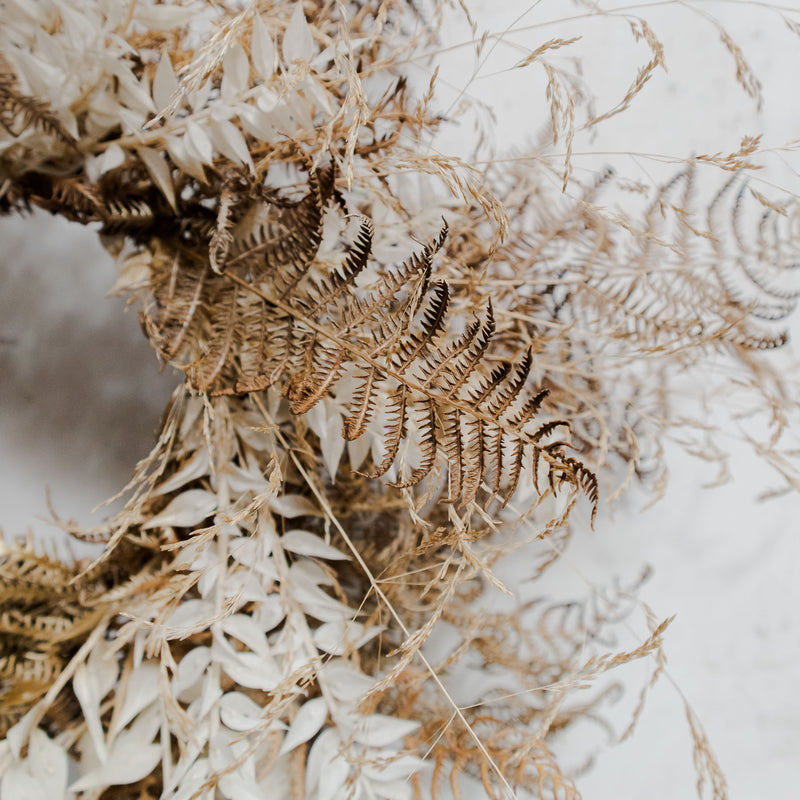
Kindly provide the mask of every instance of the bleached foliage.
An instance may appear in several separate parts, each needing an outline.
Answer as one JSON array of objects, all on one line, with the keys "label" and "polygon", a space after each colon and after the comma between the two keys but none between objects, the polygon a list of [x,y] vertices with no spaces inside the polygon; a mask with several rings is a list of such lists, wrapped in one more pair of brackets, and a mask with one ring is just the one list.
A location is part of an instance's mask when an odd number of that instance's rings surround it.
[{"label": "bleached foliage", "polygon": [[[96,530],[68,532],[105,548],[97,559],[72,569],[17,542],[2,555],[0,796],[110,798],[395,798],[455,795],[467,775],[491,796],[527,791],[544,799],[579,796],[553,750],[554,733],[599,713],[607,692],[575,694],[623,663],[652,656],[655,679],[663,669],[662,636],[669,622],[647,618],[651,634],[630,650],[612,644],[614,628],[635,608],[635,587],[569,604],[525,603],[513,613],[489,615],[480,606],[491,591],[509,592],[492,568],[518,548],[536,579],[552,564],[573,530],[575,507],[592,524],[605,487],[658,473],[661,435],[668,424],[669,374],[721,352],[756,385],[766,369],[752,352],[783,344],[778,325],[796,303],[791,203],[775,204],[734,177],[698,217],[693,166],[625,214],[601,205],[602,193],[626,188],[607,175],[573,186],[578,198],[549,195],[542,160],[480,169],[430,150],[431,135],[446,121],[435,109],[435,78],[418,83],[407,68],[434,39],[442,8],[400,1],[221,4],[54,0],[6,3],[0,23],[0,212],[37,206],[83,223],[96,223],[121,272],[116,289],[139,301],[143,330],[161,359],[186,374],[166,411],[158,441],[127,487],[125,509]],[[561,181],[569,182],[572,139],[582,105],[579,82],[545,60],[553,135],[568,144]],[[651,28],[631,23],[652,54],[619,106],[586,118],[589,127],[625,109],[664,60]],[[691,712],[693,735],[718,797],[725,788]],[[777,427],[785,424],[786,395],[757,385]],[[573,38],[542,42],[517,66],[526,67],[577,41]],[[745,168],[758,140],[746,140],[738,154],[715,160],[725,169]],[[747,201],[763,209],[753,241],[745,236]],[[642,379],[643,362],[659,381]]]}]

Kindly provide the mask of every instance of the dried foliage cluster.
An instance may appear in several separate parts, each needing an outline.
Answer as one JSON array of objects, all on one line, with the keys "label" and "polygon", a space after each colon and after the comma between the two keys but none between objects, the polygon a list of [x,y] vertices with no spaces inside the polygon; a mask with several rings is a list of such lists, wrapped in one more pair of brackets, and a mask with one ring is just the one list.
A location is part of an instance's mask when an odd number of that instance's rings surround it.
[{"label": "dried foliage cluster", "polygon": [[[635,587],[569,604],[526,603],[513,613],[487,613],[486,596],[507,589],[492,569],[519,549],[536,579],[553,563],[573,530],[593,523],[598,505],[638,478],[661,490],[660,445],[671,423],[669,376],[723,353],[772,415],[776,448],[789,401],[756,352],[785,342],[779,323],[796,305],[794,209],[753,192],[738,172],[758,144],[747,140],[738,154],[711,158],[733,174],[704,209],[695,200],[696,161],[660,190],[631,186],[606,173],[582,184],[570,177],[569,150],[580,110],[578,90],[545,56],[573,41],[551,40],[534,49],[519,67],[541,62],[547,71],[553,134],[568,150],[556,191],[544,158],[474,167],[430,149],[431,136],[448,121],[436,111],[434,80],[417,85],[405,66],[434,44],[443,6],[421,9],[409,0],[255,2],[245,8],[119,0],[6,2],[0,24],[0,212],[40,208],[97,226],[121,270],[117,288],[139,303],[143,330],[161,359],[186,373],[165,413],[158,442],[127,488],[125,509],[99,528],[68,533],[104,546],[99,558],[68,567],[26,543],[8,541],[1,562],[0,716],[2,796],[113,798],[385,798],[458,796],[462,782],[477,778],[487,796],[579,797],[554,752],[554,738],[581,719],[595,719],[607,695],[606,672],[634,659],[653,657],[654,680],[663,668],[662,636],[668,622],[648,618],[651,634],[632,650],[611,649],[606,638],[636,605]],[[589,126],[626,108],[664,57],[652,30],[637,22],[653,54],[618,107],[587,118]],[[697,764],[719,798],[726,789],[692,713]],[[433,631],[452,642],[444,654],[429,646]],[[608,210],[622,197],[632,198],[630,213]]]}]

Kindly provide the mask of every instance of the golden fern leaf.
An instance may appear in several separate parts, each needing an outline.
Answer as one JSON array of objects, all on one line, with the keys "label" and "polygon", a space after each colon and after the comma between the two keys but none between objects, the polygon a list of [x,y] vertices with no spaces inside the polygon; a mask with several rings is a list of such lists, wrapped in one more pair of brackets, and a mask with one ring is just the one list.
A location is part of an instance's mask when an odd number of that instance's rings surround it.
[{"label": "golden fern leaf", "polygon": [[[527,348],[518,362],[486,363],[496,329],[491,301],[454,337],[449,331],[460,324],[450,312],[450,288],[445,281],[432,278],[434,256],[446,245],[447,225],[395,269],[387,270],[368,291],[356,282],[369,263],[375,228],[370,220],[361,216],[353,242],[345,247],[340,266],[316,260],[323,236],[325,205],[334,194],[331,184],[310,172],[308,192],[298,200],[285,201],[275,194],[263,202],[259,234],[235,232],[224,274],[213,275],[209,266],[192,266],[183,255],[155,260],[151,324],[166,358],[182,354],[194,389],[215,394],[257,391],[276,384],[289,401],[292,413],[304,413],[333,392],[343,374],[355,374],[356,384],[348,398],[342,434],[349,441],[368,434],[382,439],[383,457],[363,474],[376,479],[396,468],[393,486],[410,488],[429,476],[440,454],[448,469],[448,500],[466,508],[486,488],[488,501],[502,495],[506,501],[518,484],[527,453],[538,470],[541,459],[549,466],[549,484],[554,492],[563,483],[585,490],[596,507],[596,489],[574,461],[563,458],[564,443],[544,441],[567,422],[555,419],[533,426],[547,391],[527,397],[525,388],[532,365],[532,352]],[[396,464],[402,441],[413,434],[418,463]]]}]

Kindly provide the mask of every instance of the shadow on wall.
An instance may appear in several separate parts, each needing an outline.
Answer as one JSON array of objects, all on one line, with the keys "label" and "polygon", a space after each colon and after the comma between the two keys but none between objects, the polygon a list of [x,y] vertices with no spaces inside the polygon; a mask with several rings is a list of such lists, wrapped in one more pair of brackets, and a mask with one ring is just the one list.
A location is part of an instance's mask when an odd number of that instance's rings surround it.
[{"label": "shadow on wall", "polygon": [[165,403],[181,376],[169,368],[159,375],[157,358],[141,333],[134,308],[125,313],[125,299],[105,297],[117,277],[112,259],[101,247],[95,231],[42,213],[26,217],[0,218],[0,403],[0,497],[0,528],[8,535],[18,535],[30,527],[39,535],[55,530],[35,517],[47,515],[45,492],[50,487],[57,512],[85,524],[95,523],[109,512],[89,513],[93,507],[118,491],[129,480],[136,462],[150,451]]}]

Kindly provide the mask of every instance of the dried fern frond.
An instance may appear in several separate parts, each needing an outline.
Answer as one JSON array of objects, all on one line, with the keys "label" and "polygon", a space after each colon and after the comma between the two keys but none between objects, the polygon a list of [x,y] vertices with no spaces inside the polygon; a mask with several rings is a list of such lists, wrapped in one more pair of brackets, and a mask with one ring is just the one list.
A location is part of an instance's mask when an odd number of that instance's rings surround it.
[{"label": "dried fern frond", "polygon": [[[47,0],[31,12],[14,3],[0,25],[0,212],[37,207],[97,227],[121,266],[117,290],[140,300],[142,327],[162,362],[183,372],[151,455],[137,466],[121,512],[88,533],[63,525],[69,534],[104,544],[98,557],[68,567],[26,545],[10,544],[0,559],[0,779],[4,798],[29,785],[43,759],[59,766],[44,779],[48,795],[175,800],[252,797],[456,797],[470,780],[488,797],[578,798],[577,783],[559,753],[559,733],[605,714],[611,671],[644,657],[664,672],[663,635],[669,622],[644,613],[650,632],[625,645],[615,635],[636,607],[637,586],[579,601],[548,601],[534,592],[576,531],[593,526],[600,507],[639,478],[660,486],[664,432],[683,421],[670,412],[675,372],[692,381],[720,353],[784,431],[792,394],[757,353],[783,345],[782,323],[796,306],[796,204],[755,191],[745,177],[761,147],[758,137],[745,138],[736,152],[696,156],[664,186],[636,191],[609,171],[577,180],[575,137],[628,109],[666,63],[663,46],[645,19],[615,11],[648,53],[617,104],[595,113],[582,75],[559,58],[579,37],[552,37],[515,51],[515,69],[543,69],[551,139],[563,146],[558,169],[546,168],[551,150],[485,165],[435,151],[435,134],[460,120],[464,91],[442,112],[436,63],[426,60],[447,3],[426,9],[405,0],[224,4],[211,9],[147,0],[69,4]],[[499,568],[507,556],[528,564],[534,595],[487,613],[489,593],[511,594]],[[699,767],[721,797],[725,786],[696,718],[687,710]],[[698,164],[736,172],[710,200],[700,198]],[[757,98],[761,90],[737,46],[722,32],[744,89]],[[793,476],[774,439],[766,455],[790,484]],[[711,440],[697,452],[719,457]]]}]

